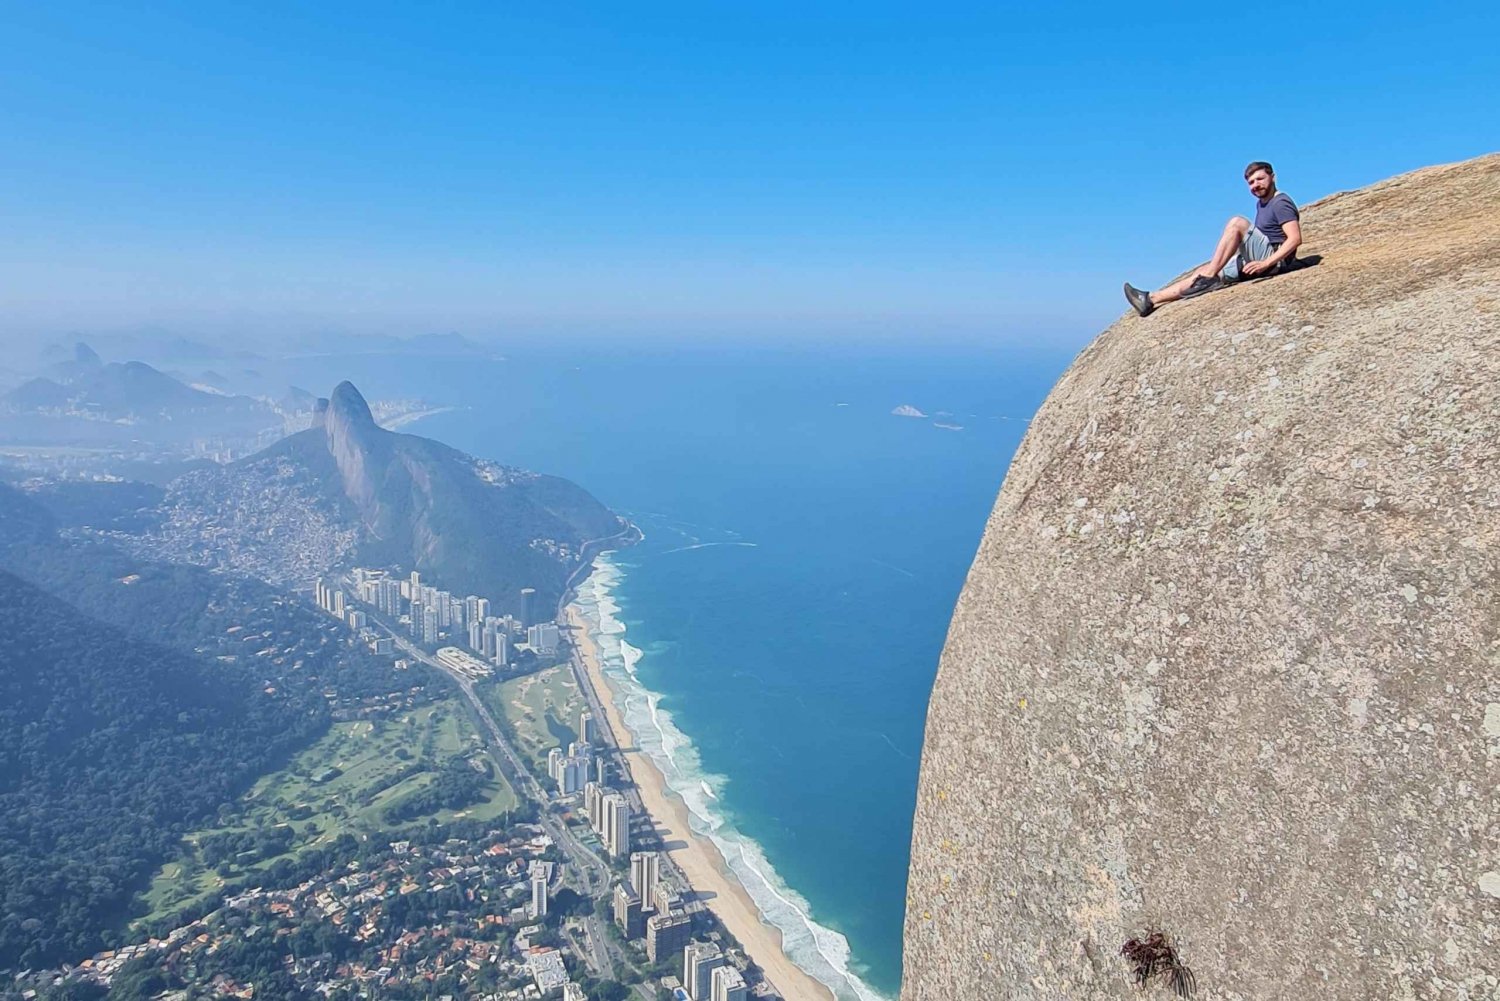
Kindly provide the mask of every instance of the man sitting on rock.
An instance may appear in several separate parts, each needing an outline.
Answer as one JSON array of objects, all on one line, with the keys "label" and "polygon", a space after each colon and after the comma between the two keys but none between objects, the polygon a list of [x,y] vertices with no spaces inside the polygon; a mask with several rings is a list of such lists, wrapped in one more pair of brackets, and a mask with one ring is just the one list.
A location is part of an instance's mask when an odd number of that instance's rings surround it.
[{"label": "man sitting on rock", "polygon": [[1164,303],[1203,294],[1241,280],[1275,274],[1288,269],[1296,259],[1296,252],[1301,243],[1299,212],[1291,198],[1277,189],[1272,164],[1257,160],[1246,167],[1244,176],[1257,204],[1254,224],[1242,216],[1231,217],[1225,228],[1212,258],[1181,280],[1151,294],[1125,283],[1123,293],[1142,318]]}]

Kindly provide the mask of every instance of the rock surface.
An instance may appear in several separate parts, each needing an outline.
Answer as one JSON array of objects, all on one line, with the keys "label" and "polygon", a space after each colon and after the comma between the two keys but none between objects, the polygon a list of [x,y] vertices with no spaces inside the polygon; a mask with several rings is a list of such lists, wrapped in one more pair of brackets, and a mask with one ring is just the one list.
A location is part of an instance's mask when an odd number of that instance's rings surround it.
[{"label": "rock surface", "polygon": [[[1500,998],[1500,824],[1495,809],[1500,760],[1500,155],[1415,172],[1305,207],[1306,252],[1324,255],[1322,265],[1121,320],[1084,350],[1047,398],[1010,468],[955,613],[930,704],[916,816],[905,932],[904,1000],[1141,997],[1119,952],[1126,939],[1160,928],[1196,975],[1198,999]],[[1172,996],[1155,982],[1145,996]]]},{"label": "rock surface", "polygon": [[297,456],[306,470],[317,472],[331,456],[338,483],[334,498],[355,510],[361,533],[358,557],[372,564],[416,568],[444,587],[490,597],[495,610],[520,612],[520,588],[533,586],[548,604],[561,596],[567,578],[578,566],[585,543],[621,532],[624,524],[594,498],[567,480],[478,460],[432,440],[380,429],[360,392],[347,380],[335,387],[326,407],[318,406],[316,427],[284,440],[285,454]]}]

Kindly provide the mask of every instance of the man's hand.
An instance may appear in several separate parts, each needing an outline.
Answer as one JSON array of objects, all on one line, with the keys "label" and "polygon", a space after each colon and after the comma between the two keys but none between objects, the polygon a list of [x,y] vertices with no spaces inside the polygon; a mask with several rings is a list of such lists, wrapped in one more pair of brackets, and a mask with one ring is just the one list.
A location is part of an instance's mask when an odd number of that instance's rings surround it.
[{"label": "man's hand", "polygon": [[1295,253],[1302,243],[1302,237],[1299,220],[1289,220],[1283,224],[1285,240],[1271,257],[1263,261],[1249,262],[1241,273],[1246,276],[1253,276],[1268,272],[1280,266],[1284,261]]}]

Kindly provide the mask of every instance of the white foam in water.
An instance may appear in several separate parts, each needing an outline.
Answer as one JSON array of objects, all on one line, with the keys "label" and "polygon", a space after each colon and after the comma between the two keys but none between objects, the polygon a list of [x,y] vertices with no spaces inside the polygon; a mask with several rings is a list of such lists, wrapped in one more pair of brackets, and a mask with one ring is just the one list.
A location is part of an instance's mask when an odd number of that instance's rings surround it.
[{"label": "white foam in water", "polygon": [[599,651],[601,668],[614,687],[622,716],[632,738],[665,776],[668,787],[686,803],[693,831],[712,840],[764,919],[782,932],[784,951],[793,962],[828,987],[840,1001],[885,1001],[884,997],[864,982],[850,968],[851,951],[845,936],[812,920],[809,903],[781,879],[757,843],[740,832],[716,808],[725,777],[704,772],[690,739],[674,725],[670,713],[660,707],[661,696],[640,684],[636,669],[643,652],[623,639],[626,628],[616,615],[620,609],[610,593],[624,575],[605,553],[596,559],[594,571],[579,589],[576,601]]}]

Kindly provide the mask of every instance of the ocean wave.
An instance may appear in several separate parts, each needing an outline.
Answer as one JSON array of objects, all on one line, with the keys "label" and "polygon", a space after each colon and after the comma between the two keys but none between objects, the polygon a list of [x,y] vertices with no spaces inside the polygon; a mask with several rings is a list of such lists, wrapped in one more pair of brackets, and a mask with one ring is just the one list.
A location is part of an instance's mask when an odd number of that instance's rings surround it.
[{"label": "ocean wave", "polygon": [[669,788],[686,803],[693,832],[711,839],[766,921],[782,931],[784,951],[793,962],[828,987],[839,1001],[887,1001],[853,971],[851,950],[846,936],[813,920],[809,903],[783,880],[767,858],[759,844],[739,831],[722,811],[721,797],[729,778],[705,770],[690,739],[675,724],[669,711],[661,707],[661,695],[646,688],[639,680],[636,668],[644,652],[624,639],[625,625],[618,617],[620,607],[612,595],[624,574],[605,552],[595,559],[594,571],[578,589],[576,602],[599,651],[601,669],[615,689],[621,715],[635,745],[648,755],[665,778]]},{"label": "ocean wave", "polygon": [[713,547],[741,547],[756,548],[760,545],[754,542],[742,541],[730,541],[726,542],[699,542],[662,551],[661,555]]}]

